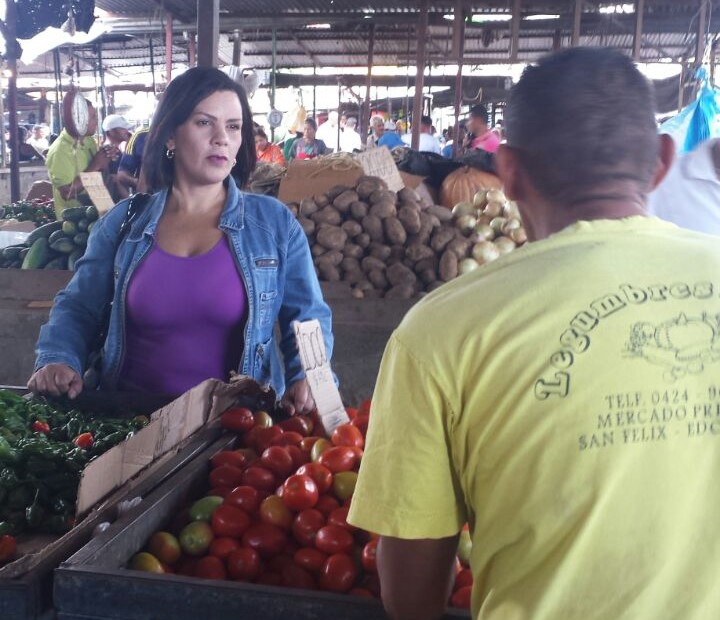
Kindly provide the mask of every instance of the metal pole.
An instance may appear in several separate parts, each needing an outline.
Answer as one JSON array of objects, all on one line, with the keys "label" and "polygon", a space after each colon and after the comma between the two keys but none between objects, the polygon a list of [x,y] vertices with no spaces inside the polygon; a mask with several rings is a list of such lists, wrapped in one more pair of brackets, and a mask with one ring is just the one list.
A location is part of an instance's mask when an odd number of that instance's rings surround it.
[{"label": "metal pole", "polygon": [[190,68],[196,66],[196,44],[195,33],[191,32],[188,35],[188,64]]},{"label": "metal pole", "polygon": [[62,129],[62,116],[60,112],[60,108],[63,96],[62,89],[62,77],[60,57],[58,48],[53,49],[53,56],[55,75],[55,105],[53,111],[53,130],[59,134]]},{"label": "metal pole", "polygon": [[369,31],[368,58],[366,85],[365,103],[363,107],[365,110],[363,114],[361,111],[360,128],[360,135],[363,137],[362,148],[365,148],[366,139],[368,132],[369,122],[369,118],[371,111],[371,97],[372,75],[372,69],[374,58],[375,28],[375,24],[371,23]]},{"label": "metal pole", "polygon": [[[314,79],[313,84],[313,117],[316,121],[317,120],[316,97],[316,82]],[[314,78],[315,78],[317,74],[316,69],[317,69],[316,64],[313,64],[313,74]]]},{"label": "metal pole", "polygon": [[232,60],[232,64],[236,66],[240,66],[241,56],[241,35],[239,29],[235,29],[233,32],[233,45]]},{"label": "metal pole", "polygon": [[712,42],[710,53],[710,82],[714,87],[715,81],[715,69],[716,57],[717,39]]},{"label": "metal pole", "polygon": [[420,120],[422,115],[423,105],[424,72],[425,62],[425,52],[428,24],[428,0],[422,0],[418,22],[416,64],[416,71],[415,92],[413,109],[411,147],[417,151],[419,146]]},{"label": "metal pole", "polygon": [[459,123],[460,110],[462,102],[462,81],[463,65],[465,30],[465,19],[464,0],[458,0],[455,9],[455,18],[453,26],[453,46],[456,54],[458,65],[455,86],[454,115],[454,129],[452,155],[454,159],[459,154],[461,133]]},{"label": "metal pole", "polygon": [[645,0],[635,0],[635,28],[633,40],[633,58],[635,61],[639,61],[641,56],[642,36]]},{"label": "metal pole", "polygon": [[513,0],[513,5],[511,27],[510,56],[510,62],[517,62],[518,58],[519,44],[519,37],[521,14],[521,0]]},{"label": "metal pole", "polygon": [[[407,132],[410,114],[409,91],[410,78],[409,69],[406,73],[406,90],[405,113],[405,132]],[[408,28],[407,55],[408,61],[410,57],[412,26]]]},{"label": "metal pole", "polygon": [[19,48],[16,36],[16,8],[14,0],[6,0],[6,23],[8,34],[5,54],[10,74],[8,82],[8,91],[7,95],[8,101],[10,143],[12,152],[10,164],[11,198],[11,202],[17,202],[20,198],[19,163],[19,144],[17,110],[17,59]]},{"label": "metal pole", "polygon": [[696,42],[695,67],[697,68],[701,66],[703,61],[705,49],[705,42],[707,31],[707,12],[708,4],[707,0],[699,0],[700,4],[700,9],[698,18]]},{"label": "metal pole", "polygon": [[[270,97],[271,109],[275,109],[276,85],[276,73],[277,51],[277,40],[276,29],[272,28],[272,57],[271,80],[271,90]],[[275,129],[271,127],[271,141],[274,142],[274,135]]]},{"label": "metal pole", "polygon": [[216,67],[218,63],[219,25],[219,0],[197,0],[197,19],[198,41],[198,65],[203,66]]},{"label": "metal pole", "polygon": [[684,58],[681,64],[681,70],[679,83],[678,106],[678,110],[681,110],[684,106],[685,77],[686,75],[686,63]]},{"label": "metal pole", "polygon": [[166,12],[165,31],[165,62],[166,84],[170,82],[172,78],[172,66],[173,54],[172,50],[173,40],[173,20],[171,12]]},{"label": "metal pole", "polygon": [[4,169],[7,165],[7,145],[5,137],[4,124],[4,105],[3,101],[4,97],[4,89],[2,72],[0,74],[0,119],[2,119],[2,130],[0,133],[0,163]]},{"label": "metal pole", "polygon": [[97,48],[98,68],[100,83],[100,98],[103,111],[103,117],[110,113],[114,112],[113,106],[109,104],[107,94],[104,76],[104,68],[102,54],[102,43],[98,43]]},{"label": "metal pole", "polygon": [[573,28],[571,42],[571,46],[574,47],[578,46],[579,44],[581,32],[581,24],[583,1],[585,0],[575,0],[575,3],[573,19]]},{"label": "metal pole", "polygon": [[149,40],[149,47],[150,63],[152,82],[153,93],[156,94],[157,90],[155,74],[154,49],[152,37]]}]

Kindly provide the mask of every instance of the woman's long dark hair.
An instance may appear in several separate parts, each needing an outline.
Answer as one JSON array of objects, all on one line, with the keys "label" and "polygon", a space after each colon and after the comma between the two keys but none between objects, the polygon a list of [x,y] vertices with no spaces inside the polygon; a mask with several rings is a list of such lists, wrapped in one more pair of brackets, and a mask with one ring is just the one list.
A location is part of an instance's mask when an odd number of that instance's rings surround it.
[{"label": "woman's long dark hair", "polygon": [[169,187],[173,184],[175,170],[173,160],[166,157],[167,141],[177,128],[188,119],[197,105],[207,97],[218,91],[231,91],[237,93],[242,109],[242,143],[236,156],[237,162],[231,172],[240,187],[246,183],[256,164],[256,156],[252,118],[252,114],[244,88],[218,69],[210,67],[196,67],[190,69],[170,82],[154,115],[143,155],[143,171],[149,187],[153,192]]}]

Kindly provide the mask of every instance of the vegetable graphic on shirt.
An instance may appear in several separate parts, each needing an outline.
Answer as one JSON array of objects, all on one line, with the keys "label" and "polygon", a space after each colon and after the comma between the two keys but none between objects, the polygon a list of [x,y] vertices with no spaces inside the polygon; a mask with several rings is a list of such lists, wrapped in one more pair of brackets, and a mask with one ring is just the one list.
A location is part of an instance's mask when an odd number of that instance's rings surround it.
[{"label": "vegetable graphic on shirt", "polygon": [[632,326],[629,341],[626,346],[628,355],[645,358],[650,363],[666,367],[664,377],[669,383],[688,374],[698,374],[704,371],[706,364],[720,360],[720,314],[713,317],[704,314],[699,317],[689,317],[683,312],[676,317],[656,325],[647,322],[637,323]]}]

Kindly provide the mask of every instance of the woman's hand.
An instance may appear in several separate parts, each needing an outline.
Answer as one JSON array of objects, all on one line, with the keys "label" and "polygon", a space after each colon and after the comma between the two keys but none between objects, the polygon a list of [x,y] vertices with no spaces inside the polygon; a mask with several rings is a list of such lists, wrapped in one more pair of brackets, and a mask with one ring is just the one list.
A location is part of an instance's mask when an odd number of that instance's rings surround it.
[{"label": "woman's hand", "polygon": [[286,410],[289,415],[296,415],[309,414],[315,407],[315,402],[312,396],[306,379],[301,379],[290,386],[286,391],[281,400],[281,406]]},{"label": "woman's hand", "polygon": [[71,399],[76,397],[83,390],[83,382],[81,377],[75,370],[64,364],[48,364],[38,370],[32,375],[27,384],[28,389],[35,393],[48,394],[52,396],[59,396],[65,394]]}]

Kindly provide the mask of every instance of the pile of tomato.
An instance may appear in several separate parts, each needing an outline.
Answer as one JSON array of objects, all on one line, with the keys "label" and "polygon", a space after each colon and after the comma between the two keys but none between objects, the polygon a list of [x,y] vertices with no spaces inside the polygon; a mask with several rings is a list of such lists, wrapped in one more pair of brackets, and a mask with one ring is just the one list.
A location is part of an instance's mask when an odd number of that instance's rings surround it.
[{"label": "pile of tomato", "polygon": [[[362,456],[369,416],[369,401],[357,409],[347,408],[351,422],[337,427],[328,438],[313,433],[319,426],[317,418],[298,415],[276,424],[267,413],[234,407],[222,414],[222,427],[239,435],[239,448],[216,453],[211,459],[207,493],[181,512],[166,529],[153,535],[144,550],[131,559],[130,568],[212,579],[226,579],[269,585],[321,590],[370,597],[380,597],[380,586],[376,564],[377,536],[348,525],[347,517]],[[456,586],[450,602],[454,606],[469,607],[470,571],[458,561]]]}]

